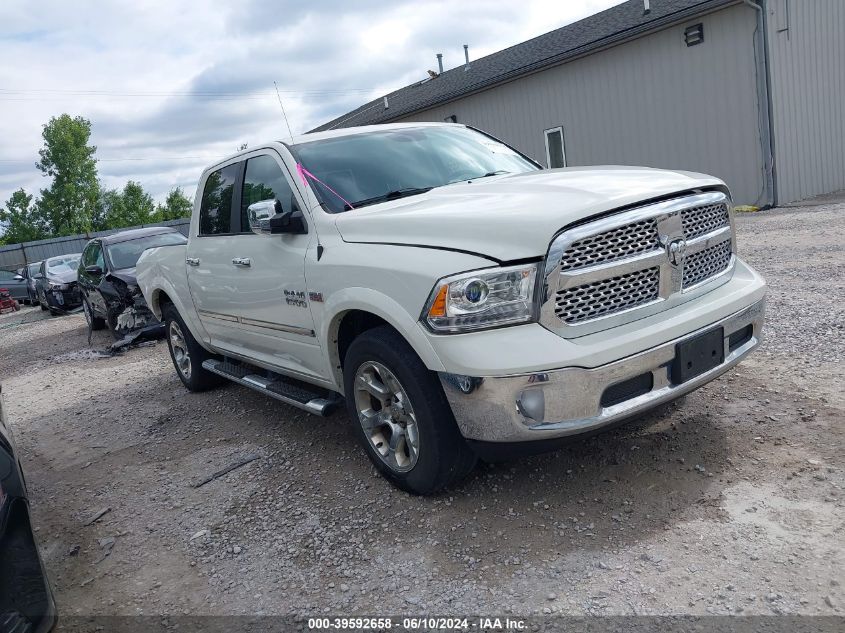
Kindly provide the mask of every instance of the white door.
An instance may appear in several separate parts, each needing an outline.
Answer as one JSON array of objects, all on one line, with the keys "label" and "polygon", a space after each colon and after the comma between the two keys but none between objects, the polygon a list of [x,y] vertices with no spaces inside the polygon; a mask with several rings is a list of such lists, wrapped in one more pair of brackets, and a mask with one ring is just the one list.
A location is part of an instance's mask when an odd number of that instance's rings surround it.
[{"label": "white door", "polygon": [[250,230],[247,211],[249,206],[257,202],[274,201],[285,211],[302,208],[290,183],[289,175],[274,151],[269,150],[223,168],[209,175],[204,186],[199,217],[199,236],[190,240],[188,251],[188,270],[190,287],[199,316],[216,349],[305,376],[321,376],[322,354],[314,332],[314,324],[307,298],[304,274],[305,255],[316,235],[312,229],[302,235],[289,233],[257,235]]}]

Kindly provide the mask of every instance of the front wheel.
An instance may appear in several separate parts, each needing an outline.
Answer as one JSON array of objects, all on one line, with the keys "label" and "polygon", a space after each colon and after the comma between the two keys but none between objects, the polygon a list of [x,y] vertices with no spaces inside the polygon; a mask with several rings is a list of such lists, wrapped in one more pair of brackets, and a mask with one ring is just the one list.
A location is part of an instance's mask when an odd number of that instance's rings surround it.
[{"label": "front wheel", "polygon": [[174,366],[181,381],[188,390],[194,392],[206,391],[223,383],[225,379],[218,375],[208,371],[202,367],[202,362],[214,356],[204,349],[195,339],[174,306],[168,303],[162,309],[168,346]]},{"label": "front wheel", "polygon": [[357,437],[375,466],[383,476],[400,489],[415,494],[431,494],[466,476],[473,469],[476,459],[458,430],[451,410],[435,374],[428,370],[408,343],[393,328],[382,326],[367,331],[353,341],[344,360],[344,383],[347,407]]}]

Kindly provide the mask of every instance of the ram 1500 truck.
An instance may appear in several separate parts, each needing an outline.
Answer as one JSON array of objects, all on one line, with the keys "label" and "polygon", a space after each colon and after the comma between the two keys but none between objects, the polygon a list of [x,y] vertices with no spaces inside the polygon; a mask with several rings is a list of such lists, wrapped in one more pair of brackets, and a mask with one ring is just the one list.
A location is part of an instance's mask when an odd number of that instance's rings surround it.
[{"label": "ram 1500 truck", "polygon": [[694,390],[731,368],[760,344],[766,283],[737,256],[730,195],[722,180],[701,174],[631,167],[545,169],[511,147],[478,130],[456,124],[394,124],[313,133],[243,151],[204,170],[199,183],[187,244],[148,249],[138,262],[136,276],[149,307],[166,323],[167,341],[178,376],[190,391],[204,390],[227,379],[322,416],[344,401],[355,432],[378,471],[401,489],[425,495],[469,473],[477,456],[495,459],[549,449],[574,436],[595,432]]}]

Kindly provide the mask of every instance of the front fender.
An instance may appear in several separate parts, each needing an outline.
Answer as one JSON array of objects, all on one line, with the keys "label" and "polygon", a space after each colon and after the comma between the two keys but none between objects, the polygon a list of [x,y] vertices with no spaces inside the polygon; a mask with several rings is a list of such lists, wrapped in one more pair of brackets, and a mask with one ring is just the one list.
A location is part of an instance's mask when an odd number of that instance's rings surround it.
[{"label": "front fender", "polygon": [[327,342],[327,350],[333,374],[338,385],[342,390],[342,378],[340,378],[338,349],[335,343],[339,325],[345,315],[352,310],[358,310],[376,315],[396,329],[411,346],[427,367],[434,371],[446,371],[418,321],[418,315],[412,316],[395,300],[381,292],[366,287],[352,287],[338,290],[327,299],[325,305],[325,314],[329,317],[322,320],[319,329],[319,340]]}]

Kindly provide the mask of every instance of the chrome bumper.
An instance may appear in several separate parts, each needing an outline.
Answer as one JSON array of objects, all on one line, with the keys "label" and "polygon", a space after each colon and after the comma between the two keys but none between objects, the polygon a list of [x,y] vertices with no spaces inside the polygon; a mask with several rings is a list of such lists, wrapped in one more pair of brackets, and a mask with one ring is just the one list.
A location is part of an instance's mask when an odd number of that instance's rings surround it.
[{"label": "chrome bumper", "polygon": [[[688,393],[714,379],[738,363],[761,343],[766,300],[761,301],[711,325],[638,354],[592,369],[573,367],[532,374],[481,378],[440,373],[440,379],[460,430],[465,438],[485,442],[529,442],[563,437],[593,431],[638,414]],[[671,384],[670,368],[675,356],[677,344],[717,327],[724,327],[724,359],[723,363],[680,384]],[[602,396],[608,388],[651,372],[651,390],[606,407],[601,404]],[[742,331],[751,325],[750,337],[730,342],[731,335]]]}]

